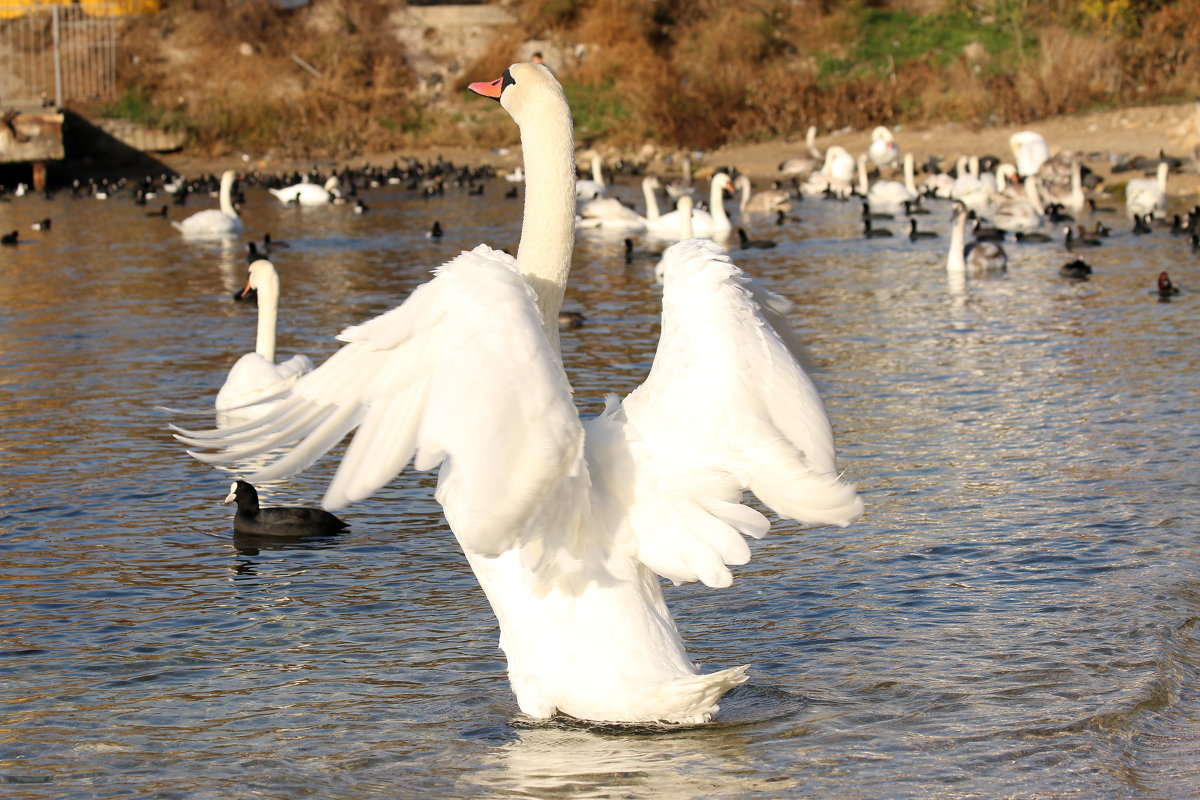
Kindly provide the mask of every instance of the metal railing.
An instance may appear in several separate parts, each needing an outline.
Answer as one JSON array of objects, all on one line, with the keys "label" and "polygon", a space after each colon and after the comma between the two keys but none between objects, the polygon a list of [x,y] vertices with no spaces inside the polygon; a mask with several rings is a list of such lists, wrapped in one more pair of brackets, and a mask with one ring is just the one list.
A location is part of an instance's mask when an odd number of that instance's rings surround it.
[{"label": "metal railing", "polygon": [[116,84],[116,25],[121,8],[116,4],[90,2],[85,5],[50,4],[0,5],[0,108],[45,107],[61,108],[70,100],[102,100],[114,97]]}]

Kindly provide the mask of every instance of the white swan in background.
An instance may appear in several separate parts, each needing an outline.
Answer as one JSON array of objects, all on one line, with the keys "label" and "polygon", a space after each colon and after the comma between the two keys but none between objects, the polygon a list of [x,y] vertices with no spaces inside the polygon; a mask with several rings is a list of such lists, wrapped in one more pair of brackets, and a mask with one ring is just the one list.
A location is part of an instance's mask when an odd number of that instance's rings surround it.
[{"label": "white swan in background", "polygon": [[1005,231],[1031,232],[1041,227],[1044,221],[1042,212],[1043,206],[1038,190],[1036,177],[1030,176],[1024,180],[1024,196],[1019,198],[1005,196],[994,208],[991,218],[995,227]]},{"label": "white swan in background", "polygon": [[874,165],[881,169],[895,167],[900,163],[900,151],[891,131],[886,126],[878,126],[872,130],[871,142],[868,148],[868,155]]},{"label": "white swan in background", "polygon": [[980,175],[978,156],[961,156],[956,163],[956,174],[954,187],[951,193],[951,198],[960,201],[979,216],[990,216],[996,188],[994,174]]},{"label": "white swan in background", "polygon": [[275,406],[275,402],[263,402],[286,391],[302,376],[314,368],[308,356],[298,354],[284,362],[276,363],[275,359],[278,306],[280,287],[277,271],[270,261],[260,258],[249,265],[249,278],[243,295],[253,290],[257,293],[257,329],[255,350],[241,356],[231,369],[216,398],[215,404],[219,426],[228,427],[258,417]]},{"label": "white swan in background", "polygon": [[714,174],[710,181],[709,211],[694,209],[690,214],[686,214],[679,208],[655,218],[647,216],[647,233],[658,238],[679,240],[685,237],[684,228],[684,216],[690,219],[694,235],[713,238],[723,238],[729,234],[733,227],[724,207],[724,194],[731,189],[731,181],[728,173],[720,172]]},{"label": "white swan in background", "polygon": [[[898,213],[903,211],[905,203],[916,201],[919,196],[915,186],[914,159],[913,154],[909,153],[904,156],[904,181],[878,180],[869,186],[864,193],[868,203],[872,210],[884,213]],[[859,161],[860,185],[866,186],[866,174],[865,157],[861,157]]]},{"label": "white swan in background", "polygon": [[965,245],[965,232],[967,213],[967,207],[960,201],[956,201],[946,264],[947,273],[959,275],[981,275],[1007,271],[1007,256],[1003,248],[997,241],[974,241]]},{"label": "white swan in background", "polygon": [[740,190],[739,213],[743,215],[750,214],[775,214],[779,211],[789,211],[793,206],[791,194],[785,190],[778,188],[767,189],[757,193],[753,193],[751,179],[744,173],[738,175],[734,182],[735,187]]},{"label": "white swan in background", "polygon": [[815,388],[788,347],[794,333],[758,299],[764,292],[709,242],[687,239],[664,253],[663,317],[657,354],[645,382],[623,400],[611,396],[603,413],[581,423],[562,364],[557,319],[573,251],[575,205],[572,124],[564,93],[550,71],[537,64],[513,64],[496,82],[471,84],[472,91],[497,98],[519,125],[528,187],[517,258],[482,245],[447,262],[400,306],[339,335],[347,345],[298,382],[279,412],[234,431],[181,434],[193,446],[228,449],[205,460],[230,461],[283,446],[290,452],[250,481],[292,473],[310,464],[357,427],[323,502],[332,509],[366,497],[394,478],[412,458],[417,469],[441,468],[435,496],[498,618],[511,681],[522,712],[543,719],[557,712],[596,722],[708,721],[725,691],[747,679],[743,665],[700,675],[688,656],[661,593],[659,577],[726,587],[733,580],[727,565],[745,563],[751,554],[742,535],[761,537],[770,527],[765,516],[740,502],[745,488],[783,516],[818,524],[847,524],[861,513],[861,499],[838,475],[830,426]]},{"label": "white swan in background", "polygon": [[808,151],[807,155],[793,157],[781,162],[778,169],[780,177],[793,177],[799,179],[806,179],[816,172],[820,170],[824,162],[824,153],[816,147],[815,140],[817,127],[809,125],[806,134],[806,146]]},{"label": "white swan in background", "polygon": [[1069,211],[1077,213],[1086,206],[1086,199],[1082,184],[1082,169],[1078,157],[1071,157],[1069,171],[1069,184],[1065,188],[1062,183],[1048,181],[1043,179],[1040,183],[1040,195],[1046,202],[1059,204]]},{"label": "white swan in background", "polygon": [[[612,230],[632,233],[645,231],[648,225],[648,219],[616,198],[610,197],[600,197],[580,203],[579,208],[580,220],[579,224],[581,228]],[[641,181],[649,217],[652,208],[654,217],[658,216],[657,200],[653,192],[660,184],[656,178],[648,176]]]},{"label": "white swan in background", "polygon": [[1167,192],[1166,194],[1169,166],[1166,162],[1159,162],[1155,179],[1143,178],[1129,179],[1125,189],[1125,205],[1126,213],[1129,218],[1150,216],[1160,218],[1165,217],[1168,205]]},{"label": "white swan in background", "polygon": [[607,188],[604,180],[601,160],[598,153],[591,151],[590,155],[591,179],[577,179],[575,186],[576,199],[589,200],[603,196]]},{"label": "white swan in background", "polygon": [[856,159],[844,147],[833,145],[826,149],[824,162],[819,172],[811,177],[801,185],[802,194],[812,196],[829,193],[843,198],[853,193],[857,167]]},{"label": "white swan in background", "polygon": [[236,175],[234,171],[228,170],[222,173],[219,194],[219,209],[207,209],[191,215],[181,221],[170,222],[185,238],[207,238],[237,236],[243,229],[243,223],[232,201],[232,193]]},{"label": "white swan in background", "polygon": [[681,174],[679,178],[668,183],[663,187],[668,197],[672,200],[676,200],[685,195],[695,195],[695,186],[693,182],[692,159],[690,153],[685,152],[680,156]]},{"label": "white swan in background", "polygon": [[1023,179],[1031,175],[1036,175],[1041,166],[1049,159],[1049,151],[1045,139],[1041,134],[1031,131],[1022,131],[1013,134],[1009,140],[1010,149],[1013,154],[1018,176]]},{"label": "white swan in background", "polygon": [[283,204],[297,204],[303,206],[317,206],[331,203],[340,196],[338,188],[340,184],[338,176],[334,175],[327,179],[323,185],[310,182],[302,182],[282,189],[268,188],[269,192]]}]

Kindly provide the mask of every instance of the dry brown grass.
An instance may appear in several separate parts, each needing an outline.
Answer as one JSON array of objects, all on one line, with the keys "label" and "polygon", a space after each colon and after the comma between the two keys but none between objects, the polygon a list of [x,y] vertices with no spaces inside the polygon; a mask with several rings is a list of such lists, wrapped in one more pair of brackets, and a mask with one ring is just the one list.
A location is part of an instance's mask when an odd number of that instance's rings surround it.
[{"label": "dry brown grass", "polygon": [[[712,0],[517,0],[518,24],[497,33],[490,47],[467,72],[478,77],[499,73],[530,36],[586,45],[585,57],[556,67],[572,100],[581,140],[633,146],[648,141],[683,147],[706,147],[797,135],[813,123],[823,130],[951,119],[972,125],[1015,123],[1104,105],[1195,98],[1198,87],[1193,66],[1200,55],[1200,0],[1167,3],[1134,0],[1135,16],[1088,19],[1089,3],[1067,0],[1027,6],[1023,24],[1037,26],[1036,42],[1006,55],[975,50],[944,62],[919,57],[880,71],[821,74],[818,54],[847,59],[857,35],[852,8],[844,4],[774,0],[735,4]],[[385,23],[396,3],[388,0],[318,0],[305,9],[284,13],[270,0],[180,0],[163,14],[138,20],[126,40],[139,58],[123,73],[126,84],[146,87],[162,110],[178,112],[201,150],[270,149],[284,155],[343,157],[410,146],[510,143],[516,132],[495,106],[453,102],[434,108],[414,101],[413,78]],[[920,3],[882,0],[875,5],[916,10]],[[321,73],[312,75],[291,59],[294,53]],[[239,54],[244,43],[254,54]]]}]

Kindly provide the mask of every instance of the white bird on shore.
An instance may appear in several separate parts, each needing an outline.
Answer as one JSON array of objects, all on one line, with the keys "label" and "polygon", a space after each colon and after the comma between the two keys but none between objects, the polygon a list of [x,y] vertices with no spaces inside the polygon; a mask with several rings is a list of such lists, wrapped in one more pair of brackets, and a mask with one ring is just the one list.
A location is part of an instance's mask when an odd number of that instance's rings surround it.
[{"label": "white bird on shore", "polygon": [[794,355],[794,335],[780,316],[764,306],[764,292],[709,241],[683,240],[664,253],[663,317],[657,355],[643,384],[623,399],[610,397],[603,412],[582,423],[561,362],[558,318],[576,237],[572,121],[563,90],[548,68],[515,63],[495,82],[470,84],[474,92],[497,99],[519,125],[528,181],[518,257],[482,245],[447,262],[399,307],[340,334],[346,346],[297,384],[277,413],[231,432],[181,433],[191,446],[227,449],[205,460],[233,461],[286,446],[290,452],[249,481],[281,476],[305,468],[357,427],[323,502],[330,510],[366,497],[393,479],[413,458],[416,469],[440,468],[436,498],[498,618],[510,681],[523,712],[542,719],[558,712],[593,721],[698,723],[711,719],[724,692],[747,679],[743,665],[701,675],[688,656],[663,598],[659,576],[721,587],[733,581],[728,566],[751,558],[743,535],[762,537],[769,529],[768,518],[740,501],[747,488],[778,514],[814,524],[847,524],[861,513],[862,502],[836,469],[831,429],[815,388]]},{"label": "white bird on shore", "polygon": [[222,174],[219,193],[219,209],[207,209],[196,213],[180,221],[171,221],[172,225],[186,238],[219,238],[235,236],[243,231],[243,223],[232,201],[232,191],[236,176],[235,171],[227,170]]}]

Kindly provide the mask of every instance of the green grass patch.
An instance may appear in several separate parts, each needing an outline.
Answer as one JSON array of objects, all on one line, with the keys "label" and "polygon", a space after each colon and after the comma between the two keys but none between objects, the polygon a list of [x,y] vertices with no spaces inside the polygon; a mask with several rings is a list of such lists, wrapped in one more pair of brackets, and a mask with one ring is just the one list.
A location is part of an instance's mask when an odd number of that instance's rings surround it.
[{"label": "green grass patch", "polygon": [[986,21],[979,20],[966,13],[955,11],[926,15],[915,15],[907,11],[861,8],[856,14],[858,37],[847,57],[840,58],[827,54],[817,54],[820,79],[885,74],[909,61],[924,61],[936,66],[944,66],[960,56],[967,45],[977,42],[983,46],[993,63],[1012,63],[1021,47],[1034,47],[1036,43],[1033,37],[1022,32],[1014,22]]},{"label": "green grass patch", "polygon": [[575,130],[579,136],[587,138],[602,136],[628,123],[630,119],[630,111],[621,94],[619,87],[613,81],[607,81],[599,86],[587,86],[571,83],[564,86],[572,111]]}]

